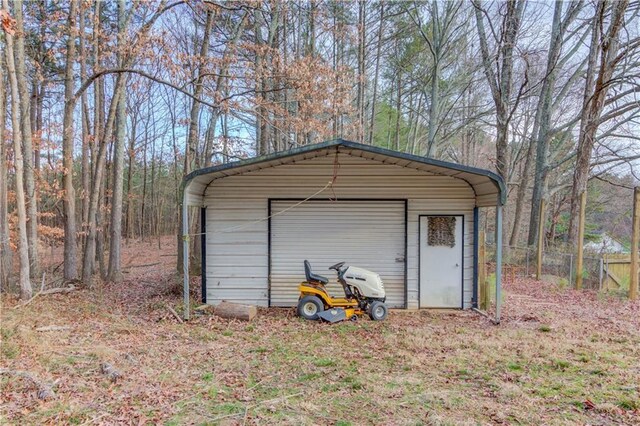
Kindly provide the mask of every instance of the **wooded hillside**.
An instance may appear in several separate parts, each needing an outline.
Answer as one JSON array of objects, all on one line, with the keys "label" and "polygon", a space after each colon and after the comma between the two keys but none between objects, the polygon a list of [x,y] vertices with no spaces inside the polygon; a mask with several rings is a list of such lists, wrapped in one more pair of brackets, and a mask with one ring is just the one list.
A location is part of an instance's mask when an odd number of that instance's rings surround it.
[{"label": "wooded hillside", "polygon": [[115,282],[122,280],[121,247],[131,239],[150,239],[178,232],[182,176],[196,169],[339,137],[363,143],[494,170],[507,181],[508,195],[504,235],[510,246],[536,245],[542,199],[547,207],[545,245],[575,244],[581,194],[587,191],[587,237],[604,230],[626,244],[630,243],[632,188],[637,185],[640,154],[640,2],[624,0],[538,2],[432,1],[224,1],[196,0],[156,1],[2,0],[0,81],[0,283],[4,291],[17,281],[22,298],[30,298],[50,246],[64,246],[64,261],[57,268],[67,281],[80,280],[89,287],[96,276]]}]

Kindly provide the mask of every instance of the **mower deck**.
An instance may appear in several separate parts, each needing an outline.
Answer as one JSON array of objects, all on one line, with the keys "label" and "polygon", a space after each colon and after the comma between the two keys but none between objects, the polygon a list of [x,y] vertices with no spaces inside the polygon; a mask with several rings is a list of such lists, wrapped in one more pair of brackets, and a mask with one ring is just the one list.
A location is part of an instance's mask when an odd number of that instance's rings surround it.
[{"label": "mower deck", "polygon": [[301,298],[308,295],[317,296],[324,302],[325,306],[329,311],[333,308],[343,308],[345,313],[346,319],[350,319],[354,316],[364,315],[365,313],[358,305],[357,299],[335,298],[331,297],[325,289],[308,282],[302,282],[299,286],[300,296]]}]

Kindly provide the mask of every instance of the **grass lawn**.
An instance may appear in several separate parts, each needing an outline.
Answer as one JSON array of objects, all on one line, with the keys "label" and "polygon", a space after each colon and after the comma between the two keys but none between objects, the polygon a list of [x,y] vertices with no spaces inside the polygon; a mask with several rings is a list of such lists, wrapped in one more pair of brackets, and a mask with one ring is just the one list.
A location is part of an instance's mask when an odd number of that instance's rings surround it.
[{"label": "grass lawn", "polygon": [[[174,277],[165,254],[172,252],[169,247],[155,254],[164,264],[131,269],[124,284],[98,284],[94,290],[80,290],[64,295],[46,295],[15,309],[17,302],[6,295],[2,298],[1,367],[10,371],[25,371],[53,388],[56,396],[44,401],[37,399],[37,386],[25,378],[5,374],[0,377],[1,422],[12,424],[310,424],[640,424],[640,304],[590,293],[579,293],[526,279],[506,284],[504,323],[497,327],[473,312],[414,312],[392,311],[387,321],[378,323],[367,320],[333,325],[304,321],[295,317],[293,310],[262,310],[252,323],[224,320],[205,313],[187,324],[179,324],[165,306],[180,308]],[[101,371],[101,364],[107,362],[123,375],[113,383]],[[69,327],[58,331],[35,331],[39,327],[52,325]]]}]

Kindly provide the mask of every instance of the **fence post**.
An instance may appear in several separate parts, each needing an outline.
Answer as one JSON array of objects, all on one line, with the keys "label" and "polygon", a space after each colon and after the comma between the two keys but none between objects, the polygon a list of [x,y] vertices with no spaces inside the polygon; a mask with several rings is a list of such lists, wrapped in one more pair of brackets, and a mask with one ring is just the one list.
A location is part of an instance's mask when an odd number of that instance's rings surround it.
[{"label": "fence post", "polygon": [[611,277],[610,272],[611,271],[609,263],[610,258],[608,253],[604,253],[604,260],[603,265],[604,263],[603,284],[603,289],[606,291],[610,290],[609,289],[609,282],[611,281]]},{"label": "fence post", "polygon": [[488,293],[486,286],[486,257],[485,234],[485,230],[480,230],[478,238],[478,277],[479,299],[479,304],[480,310],[487,310],[486,298],[486,294]]},{"label": "fence post", "polygon": [[499,325],[501,316],[501,306],[502,302],[501,298],[502,284],[502,274],[503,252],[503,205],[500,202],[496,207],[495,230],[495,240],[496,244],[495,259],[495,296],[496,300],[495,311],[495,322]]},{"label": "fence post", "polygon": [[634,198],[633,221],[632,234],[631,251],[630,276],[628,296],[630,300],[634,300],[638,298],[638,283],[639,279],[638,274],[639,263],[638,254],[638,246],[640,238],[640,187],[634,187]]},{"label": "fence post", "polygon": [[569,285],[572,286],[573,284],[573,255],[574,254],[570,253],[570,257],[569,274]]},{"label": "fence post", "polygon": [[585,189],[580,196],[580,206],[578,226],[578,242],[577,240],[578,248],[577,253],[576,277],[576,281],[575,288],[578,290],[582,289],[583,285],[583,276],[584,272],[583,268],[584,246],[585,217],[586,211],[586,199],[587,193]]},{"label": "fence post", "polygon": [[545,200],[541,198],[540,205],[540,211],[538,233],[537,256],[536,281],[541,279],[542,271],[543,253],[544,233],[545,225],[544,227],[545,207]]},{"label": "fence post", "polygon": [[603,282],[604,268],[604,261],[602,257],[599,260],[599,291],[603,290],[602,289]]}]

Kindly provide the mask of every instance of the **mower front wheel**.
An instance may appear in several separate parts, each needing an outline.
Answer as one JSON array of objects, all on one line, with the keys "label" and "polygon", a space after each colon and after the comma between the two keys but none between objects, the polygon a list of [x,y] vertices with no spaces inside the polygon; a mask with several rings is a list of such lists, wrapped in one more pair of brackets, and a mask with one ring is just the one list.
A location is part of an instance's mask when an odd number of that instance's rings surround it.
[{"label": "mower front wheel", "polygon": [[324,310],[324,305],[321,299],[316,296],[308,295],[301,298],[298,303],[297,308],[297,312],[299,316],[308,320],[315,320],[319,319],[318,314]]},{"label": "mower front wheel", "polygon": [[387,306],[383,302],[379,301],[375,301],[370,304],[368,312],[370,318],[375,321],[380,321],[384,320],[387,316],[388,312]]}]

